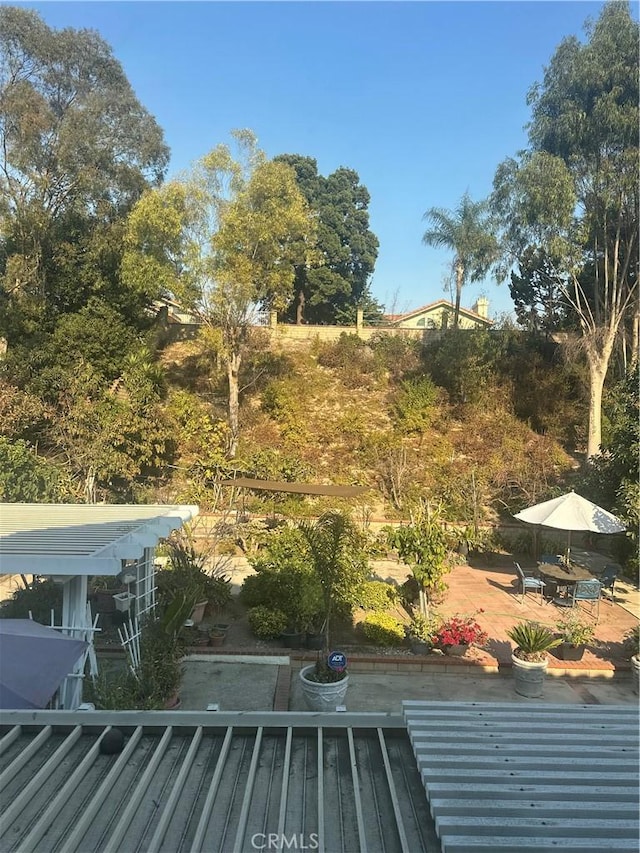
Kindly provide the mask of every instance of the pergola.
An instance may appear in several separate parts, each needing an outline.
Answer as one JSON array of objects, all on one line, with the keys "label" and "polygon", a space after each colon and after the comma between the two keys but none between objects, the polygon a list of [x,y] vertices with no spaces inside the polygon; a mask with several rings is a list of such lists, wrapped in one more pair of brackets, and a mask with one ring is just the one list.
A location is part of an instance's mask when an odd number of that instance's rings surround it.
[{"label": "pergola", "polygon": [[[154,604],[153,561],[154,550],[158,542],[198,514],[198,507],[189,505],[93,505],[0,503],[0,575],[28,574],[47,577],[63,584],[62,624],[58,626],[63,632],[92,642],[94,628],[87,602],[88,576],[117,576],[125,569],[133,578],[133,588],[139,614],[150,610]],[[63,708],[77,707],[81,700],[81,678],[69,680],[61,694]],[[78,662],[75,672],[79,674],[85,659]]]}]

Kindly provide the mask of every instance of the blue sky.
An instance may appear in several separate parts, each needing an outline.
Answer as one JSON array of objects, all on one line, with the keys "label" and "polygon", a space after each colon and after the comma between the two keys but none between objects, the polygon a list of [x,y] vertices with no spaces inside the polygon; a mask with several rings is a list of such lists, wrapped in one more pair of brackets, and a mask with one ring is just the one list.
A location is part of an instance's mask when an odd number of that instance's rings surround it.
[{"label": "blue sky", "polygon": [[[51,27],[94,28],[112,46],[141,102],[158,119],[171,150],[170,175],[180,171],[220,142],[228,142],[231,128],[251,127],[268,156],[289,152],[315,157],[322,175],[343,165],[355,169],[371,194],[370,223],[381,243],[371,293],[390,310],[405,311],[449,295],[442,289],[449,270],[450,255],[422,245],[424,211],[433,206],[453,209],[466,189],[477,200],[489,194],[497,164],[526,146],[527,91],[541,76],[561,38],[571,35],[582,37],[585,19],[599,16],[601,2],[462,2],[265,2],[57,2],[20,4],[37,10]],[[462,303],[469,308],[481,293],[489,298],[491,316],[513,309],[507,285],[488,282],[466,286]]]}]

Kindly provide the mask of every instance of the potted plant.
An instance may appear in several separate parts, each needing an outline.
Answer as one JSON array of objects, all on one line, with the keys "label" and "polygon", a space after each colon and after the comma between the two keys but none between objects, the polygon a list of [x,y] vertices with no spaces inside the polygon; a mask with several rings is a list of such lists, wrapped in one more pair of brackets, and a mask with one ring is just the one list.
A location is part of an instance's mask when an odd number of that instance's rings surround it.
[{"label": "potted plant", "polygon": [[324,625],[324,656],[319,654],[315,665],[306,666],[300,671],[303,693],[308,706],[313,710],[330,710],[344,703],[348,682],[347,668],[337,672],[328,666],[327,657],[330,647],[331,620],[337,611],[351,609],[356,604],[360,588],[368,578],[368,562],[364,538],[348,515],[338,511],[325,512],[314,524],[302,523],[300,528],[307,543],[310,562],[321,587]]},{"label": "potted plant", "polygon": [[635,693],[640,694],[640,625],[635,625],[627,634],[625,638],[625,644],[631,654],[630,659],[632,667],[633,687]]},{"label": "potted plant", "polygon": [[186,534],[177,534],[166,544],[169,555],[167,567],[156,574],[156,580],[160,602],[171,601],[177,594],[183,594],[192,602],[189,616],[195,624],[202,623],[208,604],[218,608],[223,607],[230,599],[230,579],[223,573],[217,572],[209,573],[205,568],[208,558],[207,554],[196,550],[192,542]]},{"label": "potted plant", "polygon": [[418,612],[414,612],[407,628],[407,637],[409,641],[412,653],[417,655],[430,653],[434,646],[434,636],[437,632],[439,627],[439,621],[434,618],[428,619]]},{"label": "potted plant", "polygon": [[472,644],[481,645],[487,641],[488,636],[472,615],[466,616],[455,615],[444,621],[433,636],[434,645],[442,650],[445,655],[463,656]]},{"label": "potted plant", "polygon": [[537,698],[542,695],[544,680],[548,663],[548,651],[560,644],[561,639],[554,636],[550,629],[543,625],[530,621],[525,621],[517,624],[506,632],[510,639],[515,643],[516,647],[512,653],[512,661],[516,692],[520,695],[530,698]]},{"label": "potted plant", "polygon": [[208,633],[208,639],[209,645],[219,647],[223,645],[225,641],[226,637],[226,631],[220,630],[220,628],[213,626]]},{"label": "potted plant", "polygon": [[302,668],[299,675],[306,704],[313,711],[335,711],[336,707],[344,705],[349,681],[347,669],[336,671],[330,667],[326,658],[319,654],[316,663]]},{"label": "potted plant", "polygon": [[560,619],[556,626],[559,633],[561,642],[557,647],[557,654],[560,659],[577,661],[582,659],[586,643],[593,639],[595,631],[593,626],[582,619],[579,615],[569,612]]}]

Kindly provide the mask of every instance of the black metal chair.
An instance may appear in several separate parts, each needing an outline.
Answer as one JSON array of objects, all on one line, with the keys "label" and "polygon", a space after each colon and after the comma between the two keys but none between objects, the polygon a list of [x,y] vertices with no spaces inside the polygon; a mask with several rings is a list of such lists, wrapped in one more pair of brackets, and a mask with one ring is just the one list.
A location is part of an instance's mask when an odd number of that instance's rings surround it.
[{"label": "black metal chair", "polygon": [[540,595],[540,604],[543,604],[543,591],[546,585],[544,581],[532,574],[525,573],[518,562],[514,561],[514,565],[517,571],[521,588],[521,596],[520,601],[523,602],[527,589],[538,591]]}]

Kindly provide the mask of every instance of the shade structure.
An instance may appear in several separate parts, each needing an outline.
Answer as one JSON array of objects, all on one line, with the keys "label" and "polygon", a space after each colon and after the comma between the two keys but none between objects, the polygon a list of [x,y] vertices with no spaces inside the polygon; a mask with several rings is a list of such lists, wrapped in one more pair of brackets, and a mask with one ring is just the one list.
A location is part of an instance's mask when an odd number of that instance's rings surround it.
[{"label": "shade structure", "polygon": [[233,479],[222,480],[219,484],[223,485],[260,491],[278,492],[319,496],[342,497],[357,497],[369,491],[369,487],[363,486],[313,484],[282,481],[271,481],[241,477]]},{"label": "shade structure", "polygon": [[627,528],[616,516],[572,491],[559,497],[540,503],[515,514],[515,518],[531,524],[544,526],[568,531],[568,552],[571,544],[571,531],[588,531],[604,534],[610,534],[622,532]]},{"label": "shade structure", "polygon": [[87,647],[87,643],[73,638],[29,619],[0,619],[0,709],[25,709],[44,708]]}]

